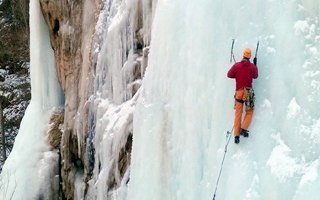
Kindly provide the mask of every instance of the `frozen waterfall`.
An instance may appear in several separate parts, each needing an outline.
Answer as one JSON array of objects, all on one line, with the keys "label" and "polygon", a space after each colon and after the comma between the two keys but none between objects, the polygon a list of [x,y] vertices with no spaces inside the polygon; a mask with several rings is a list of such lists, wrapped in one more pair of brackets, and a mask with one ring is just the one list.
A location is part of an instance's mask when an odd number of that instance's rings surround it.
[{"label": "frozen waterfall", "polygon": [[46,189],[49,187],[48,178],[55,164],[58,160],[58,156],[50,150],[47,140],[47,131],[49,123],[49,119],[54,107],[62,106],[63,102],[63,97],[62,92],[57,79],[53,51],[50,44],[48,29],[43,18],[38,1],[32,0],[30,4],[30,42],[31,50],[30,57],[31,61],[30,66],[31,83],[32,91],[32,98],[21,124],[18,135],[15,140],[14,146],[10,155],[6,161],[0,179],[0,199],[7,200],[20,200],[24,199],[29,200],[44,198],[49,199],[45,196],[38,196],[42,193],[47,193]]},{"label": "frozen waterfall", "polygon": [[[242,138],[239,145],[230,142],[217,194],[216,200],[233,200],[237,199],[256,200],[281,200],[285,199],[300,200],[319,200],[317,191],[320,187],[320,113],[318,109],[320,101],[320,2],[316,0],[250,0],[245,2],[234,0],[197,0],[102,0],[94,37],[95,43],[93,56],[94,77],[90,85],[89,113],[88,126],[88,144],[91,179],[85,183],[80,175],[75,177],[74,199],[121,200],[206,200],[212,199],[224,151],[226,132],[232,129],[235,81],[225,77],[229,67],[231,40],[236,39],[234,52],[237,60],[241,60],[241,52],[244,47],[255,49],[256,41],[261,41],[258,59],[259,77],[254,83],[256,98],[255,112],[249,138]],[[58,157],[48,146],[46,136],[50,115],[54,108],[63,104],[63,96],[57,80],[53,54],[50,44],[48,30],[41,13],[38,0],[30,1],[32,99],[24,117],[12,152],[5,164],[0,179],[0,199],[50,199],[49,196],[38,196],[47,192],[50,172]],[[133,139],[131,165],[119,170],[119,153],[131,135]],[[149,58],[143,58],[143,48],[150,45]]]},{"label": "frozen waterfall", "polygon": [[320,151],[318,147],[320,142],[320,114],[319,110],[320,92],[320,76],[319,65],[320,35],[319,24],[320,2],[315,0],[301,1],[282,0],[278,1],[261,1],[251,0],[244,3],[240,1],[180,0],[174,1],[160,0],[156,11],[150,50],[149,64],[143,84],[143,88],[134,117],[134,130],[131,172],[127,200],[159,200],[170,199],[197,200],[212,199],[224,149],[226,131],[231,129],[233,124],[233,107],[234,81],[226,78],[229,66],[231,39],[236,38],[235,52],[236,59],[240,60],[243,47],[251,47],[254,51],[256,42],[260,40],[260,48],[258,58],[259,78],[253,83],[256,94],[255,116],[251,128],[251,136],[247,139],[241,138],[240,145],[230,144],[216,199],[230,200],[239,199],[272,199],[315,200],[319,198],[317,191],[320,186]]}]

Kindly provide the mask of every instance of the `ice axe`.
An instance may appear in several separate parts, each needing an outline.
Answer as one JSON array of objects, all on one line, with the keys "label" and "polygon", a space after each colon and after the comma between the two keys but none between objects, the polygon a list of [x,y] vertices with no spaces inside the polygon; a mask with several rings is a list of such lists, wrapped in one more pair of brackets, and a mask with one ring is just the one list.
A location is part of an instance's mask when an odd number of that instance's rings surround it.
[{"label": "ice axe", "polygon": [[235,40],[236,39],[232,39],[231,53],[230,62],[231,64],[233,58],[234,63],[235,62],[236,62],[233,51]]},{"label": "ice axe", "polygon": [[255,56],[253,60],[253,62],[256,66],[257,62],[257,56],[259,45],[259,40],[257,43],[256,49]]}]

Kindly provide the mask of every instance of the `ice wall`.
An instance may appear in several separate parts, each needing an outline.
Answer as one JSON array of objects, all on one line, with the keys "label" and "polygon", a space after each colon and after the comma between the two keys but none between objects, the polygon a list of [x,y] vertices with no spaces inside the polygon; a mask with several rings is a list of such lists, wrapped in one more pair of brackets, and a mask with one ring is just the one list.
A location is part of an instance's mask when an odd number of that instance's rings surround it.
[{"label": "ice wall", "polygon": [[148,48],[151,38],[151,25],[154,11],[157,1],[147,0],[107,0],[103,2],[103,8],[100,13],[96,27],[95,46],[96,62],[91,83],[91,91],[89,111],[89,128],[88,149],[92,173],[92,177],[89,183],[88,191],[85,198],[88,199],[125,199],[127,192],[127,183],[129,178],[130,155],[132,140],[132,128],[133,114],[136,104],[142,79],[144,75],[144,71],[147,66]]},{"label": "ice wall", "polygon": [[32,94],[32,98],[21,124],[18,136],[16,138],[14,146],[10,155],[4,165],[0,178],[0,199],[48,199],[45,193],[49,194],[50,190],[46,190],[51,180],[47,180],[54,166],[58,161],[57,154],[51,152],[46,138],[50,115],[54,107],[60,106],[63,102],[62,91],[58,83],[54,63],[53,51],[50,44],[48,30],[41,13],[38,1],[30,1],[30,41],[31,51],[30,60],[31,58],[30,69]]},{"label": "ice wall", "polygon": [[256,42],[260,39],[260,47],[258,59],[259,77],[254,83],[256,94],[255,116],[251,128],[251,136],[247,139],[241,138],[240,145],[230,144],[216,199],[232,200],[237,199],[318,199],[317,191],[320,186],[319,170],[320,152],[318,147],[320,135],[320,114],[318,110],[320,91],[319,51],[320,45],[319,14],[320,2],[315,0],[304,1],[278,0],[262,1],[250,0],[245,2],[237,1],[180,0],[174,1],[159,0],[156,12],[152,36],[149,65],[143,83],[143,87],[134,116],[132,161],[128,195],[127,199],[134,200],[151,199],[155,200],[172,199],[212,199],[225,144],[225,133],[232,128],[233,118],[233,105],[234,81],[226,78],[229,66],[231,39],[236,38],[235,50],[236,60],[241,59],[241,52],[244,47],[255,49]]},{"label": "ice wall", "polygon": [[97,59],[95,75],[93,83],[93,89],[95,92],[99,92],[102,98],[107,98],[115,104],[120,104],[132,98],[135,92],[132,92],[135,79],[141,78],[141,73],[134,74],[142,68],[136,65],[142,60],[138,58],[141,54],[143,48],[149,46],[151,38],[151,25],[153,17],[153,11],[155,8],[157,1],[147,0],[136,0],[132,1],[126,0],[113,0],[115,1],[106,0],[103,5],[103,9],[99,16],[99,19],[96,28],[97,35],[96,44]]}]

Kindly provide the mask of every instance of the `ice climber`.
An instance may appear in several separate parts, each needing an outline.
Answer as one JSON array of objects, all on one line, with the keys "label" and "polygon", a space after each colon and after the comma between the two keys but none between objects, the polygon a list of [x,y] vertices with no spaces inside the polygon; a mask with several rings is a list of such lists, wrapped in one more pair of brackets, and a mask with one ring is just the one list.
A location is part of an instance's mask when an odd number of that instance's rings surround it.
[{"label": "ice climber", "polygon": [[[257,61],[256,56],[253,60],[253,63],[250,62],[251,55],[251,51],[249,48],[245,48],[243,52],[243,59],[239,62],[235,63],[228,72],[227,75],[228,78],[234,78],[236,81],[236,89],[234,99],[235,97],[235,107],[234,130],[234,136],[235,140],[234,141],[237,145],[240,141],[240,135],[247,137],[249,136],[248,128],[252,120],[253,115],[254,103],[254,93],[252,87],[252,81],[258,77],[258,70],[256,65]],[[245,116],[242,122],[242,116],[244,104],[245,104]]]}]

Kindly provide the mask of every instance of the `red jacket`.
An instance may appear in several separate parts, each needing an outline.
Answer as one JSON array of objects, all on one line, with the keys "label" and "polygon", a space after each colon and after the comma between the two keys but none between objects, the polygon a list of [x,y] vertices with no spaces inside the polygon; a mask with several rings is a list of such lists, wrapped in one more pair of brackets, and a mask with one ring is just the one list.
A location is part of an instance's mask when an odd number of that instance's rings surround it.
[{"label": "red jacket", "polygon": [[258,71],[257,66],[252,63],[248,60],[246,59],[244,59],[240,62],[235,63],[229,71],[228,70],[227,76],[230,78],[235,78],[236,80],[236,90],[238,90],[245,87],[250,88],[252,88],[252,80],[257,78],[258,76]]}]

